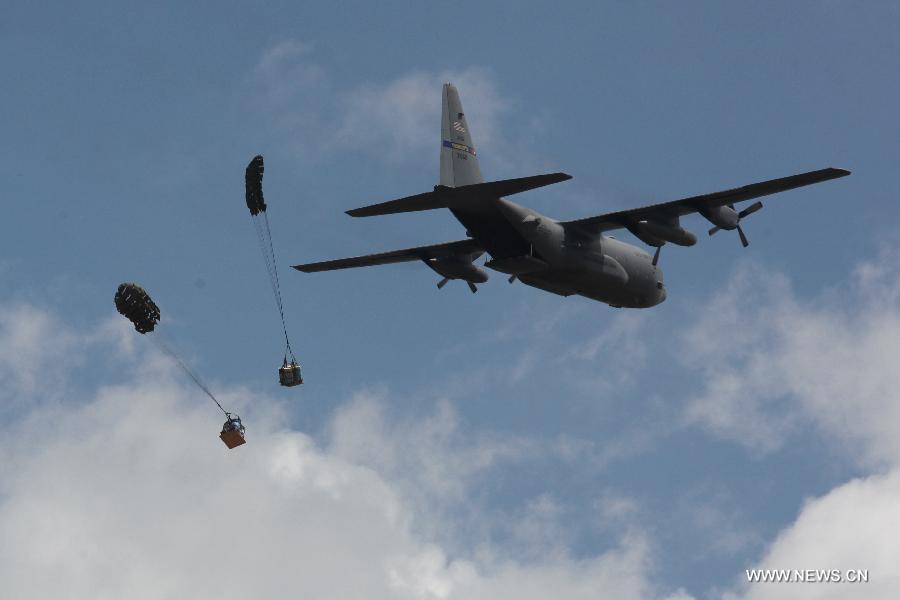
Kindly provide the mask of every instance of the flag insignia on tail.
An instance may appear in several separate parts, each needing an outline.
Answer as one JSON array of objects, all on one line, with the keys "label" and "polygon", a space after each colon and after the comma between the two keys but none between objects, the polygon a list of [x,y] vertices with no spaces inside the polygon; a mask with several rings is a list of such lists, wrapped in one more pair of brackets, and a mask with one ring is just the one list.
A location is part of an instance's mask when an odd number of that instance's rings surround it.
[{"label": "flag insignia on tail", "polygon": [[443,146],[455,150],[468,153],[472,155],[476,155],[475,148],[472,146],[467,146],[467,145],[447,140],[443,140]]}]

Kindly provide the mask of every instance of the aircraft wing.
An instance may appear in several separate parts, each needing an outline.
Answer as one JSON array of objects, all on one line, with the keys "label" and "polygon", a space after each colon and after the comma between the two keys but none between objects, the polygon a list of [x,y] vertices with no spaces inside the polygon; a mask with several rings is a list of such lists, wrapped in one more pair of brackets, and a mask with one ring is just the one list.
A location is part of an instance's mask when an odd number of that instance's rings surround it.
[{"label": "aircraft wing", "polygon": [[571,226],[582,230],[591,235],[610,230],[627,227],[639,221],[651,219],[667,219],[764,196],[849,175],[849,171],[836,168],[827,168],[810,172],[752,184],[741,187],[638,208],[625,210],[561,223],[565,226]]},{"label": "aircraft wing", "polygon": [[362,267],[436,258],[444,258],[460,255],[474,255],[473,260],[485,250],[473,239],[456,241],[427,246],[423,246],[375,254],[299,265],[294,265],[293,268],[308,273],[358,267]]}]

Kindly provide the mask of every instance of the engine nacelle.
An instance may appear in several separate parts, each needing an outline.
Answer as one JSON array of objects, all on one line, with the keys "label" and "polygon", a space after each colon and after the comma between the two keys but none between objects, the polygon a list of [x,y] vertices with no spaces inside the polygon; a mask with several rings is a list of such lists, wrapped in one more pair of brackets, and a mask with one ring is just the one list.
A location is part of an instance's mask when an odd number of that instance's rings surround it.
[{"label": "engine nacelle", "polygon": [[636,225],[628,225],[627,229],[639,239],[650,246],[659,247],[665,244],[666,240],[654,236],[641,229]]},{"label": "engine nacelle", "polygon": [[700,211],[703,216],[713,224],[722,229],[729,230],[735,229],[740,219],[738,213],[732,208],[728,206],[719,206]]},{"label": "engine nacelle", "polygon": [[682,228],[676,220],[670,223],[665,223],[657,221],[648,220],[637,222],[637,228],[639,232],[672,243],[683,246],[691,246],[696,244],[697,239],[694,234]]},{"label": "engine nacelle", "polygon": [[487,273],[469,261],[454,257],[435,259],[434,258],[424,261],[428,266],[440,275],[449,279],[460,279],[472,283],[483,283],[487,281],[489,277]]}]

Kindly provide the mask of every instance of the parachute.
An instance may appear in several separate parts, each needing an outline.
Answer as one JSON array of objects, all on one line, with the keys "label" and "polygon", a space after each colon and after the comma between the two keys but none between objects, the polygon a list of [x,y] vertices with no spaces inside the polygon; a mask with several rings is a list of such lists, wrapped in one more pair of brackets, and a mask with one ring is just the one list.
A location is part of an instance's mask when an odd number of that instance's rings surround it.
[{"label": "parachute", "polygon": [[262,155],[257,155],[252,159],[245,172],[246,194],[246,203],[251,212],[251,216],[255,216],[266,210],[266,205],[264,201],[262,189],[262,179],[264,171],[264,163]]},{"label": "parachute", "polygon": [[[134,283],[122,283],[118,288],[114,299],[117,310],[131,322],[139,333],[144,334],[153,331],[161,316],[159,308],[144,289]],[[245,429],[238,416],[226,411],[207,387],[189,368],[177,353],[158,337],[150,337],[158,347],[173,359],[182,369],[213,401],[226,416],[226,420],[220,437],[229,449],[245,443],[244,433]]]},{"label": "parachute", "polygon": [[133,283],[122,283],[118,288],[114,300],[118,312],[130,320],[139,333],[143,334],[153,331],[160,318],[160,312],[158,307],[150,298],[144,289]]},{"label": "parachute", "polygon": [[283,304],[277,270],[276,258],[262,188],[262,182],[264,171],[264,161],[262,155],[257,155],[249,163],[245,172],[246,203],[256,230],[259,243],[267,268],[272,289],[281,319],[285,341],[285,351],[283,365],[279,369],[279,381],[282,386],[292,387],[303,383],[300,366],[297,362],[291,347],[287,330]]}]

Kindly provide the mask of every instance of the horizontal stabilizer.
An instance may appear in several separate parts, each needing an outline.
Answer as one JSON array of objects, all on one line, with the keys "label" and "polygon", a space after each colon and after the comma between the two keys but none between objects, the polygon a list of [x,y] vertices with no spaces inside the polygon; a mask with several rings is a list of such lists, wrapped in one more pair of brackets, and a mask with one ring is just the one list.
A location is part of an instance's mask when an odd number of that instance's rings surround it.
[{"label": "horizontal stabilizer", "polygon": [[553,173],[521,178],[474,184],[459,187],[435,186],[434,191],[415,195],[347,211],[348,216],[363,217],[447,208],[464,208],[480,201],[516,194],[571,179],[570,175],[563,173]]},{"label": "horizontal stabilizer", "polygon": [[381,265],[420,260],[439,259],[454,256],[466,256],[479,255],[484,252],[482,248],[475,240],[468,239],[458,241],[393,251],[376,254],[293,266],[297,270],[309,273],[349,268]]},{"label": "horizontal stabilizer", "polygon": [[435,185],[435,191],[423,193],[364,207],[345,211],[349,215],[355,217],[362,217],[420,211],[447,208],[452,195],[447,191],[454,189]]}]

